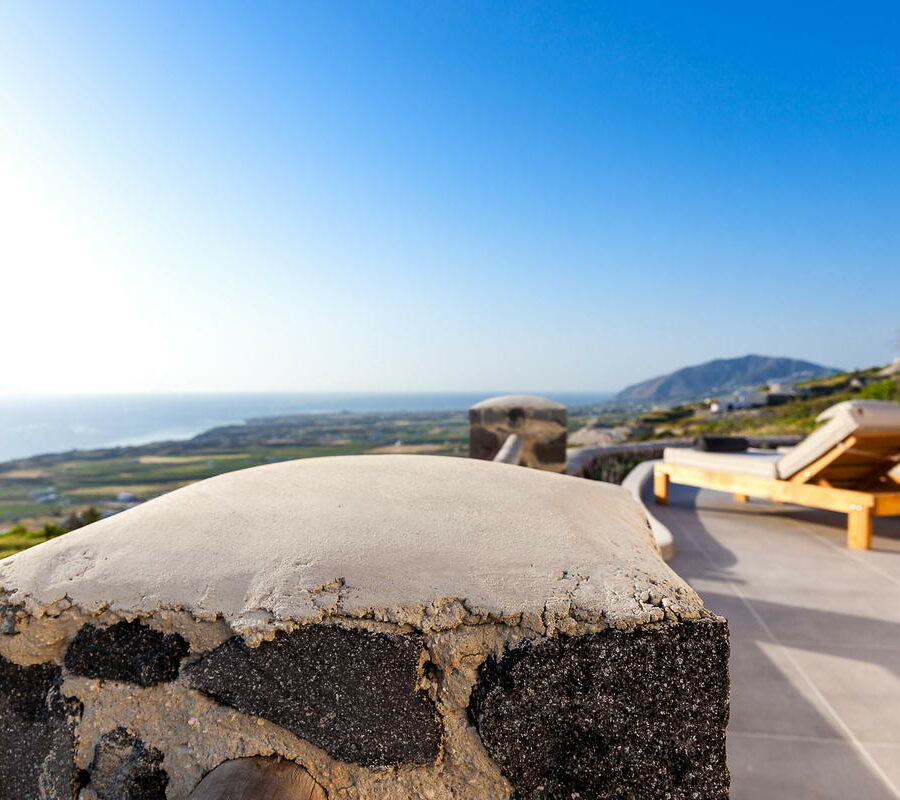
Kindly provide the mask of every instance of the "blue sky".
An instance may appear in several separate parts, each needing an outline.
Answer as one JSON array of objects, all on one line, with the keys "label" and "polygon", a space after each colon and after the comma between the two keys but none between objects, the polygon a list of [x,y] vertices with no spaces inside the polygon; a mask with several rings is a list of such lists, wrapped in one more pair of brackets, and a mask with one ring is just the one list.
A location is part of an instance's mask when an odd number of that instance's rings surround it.
[{"label": "blue sky", "polygon": [[893,3],[502,3],[498,2],[88,3],[62,2],[0,4],[0,251],[7,336],[0,387],[4,391],[607,390],[687,364],[756,351],[850,368],[889,360],[900,319],[900,6]]}]

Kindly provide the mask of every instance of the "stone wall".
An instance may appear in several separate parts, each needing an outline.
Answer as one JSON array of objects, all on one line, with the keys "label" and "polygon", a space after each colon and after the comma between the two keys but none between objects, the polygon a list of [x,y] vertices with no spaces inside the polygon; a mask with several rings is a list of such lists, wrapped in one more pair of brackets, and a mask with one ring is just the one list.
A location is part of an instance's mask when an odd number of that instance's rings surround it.
[{"label": "stone wall", "polygon": [[479,402],[469,410],[470,430],[470,458],[485,460],[494,460],[509,435],[518,434],[522,439],[522,448],[519,463],[524,466],[556,472],[564,472],[566,457],[567,416],[566,407],[544,397],[511,395],[492,398]]},{"label": "stone wall", "polygon": [[223,475],[190,486],[0,562],[0,797],[21,800],[183,800],[230,762],[276,756],[304,769],[316,797],[356,800],[489,800],[633,797],[718,800],[729,796],[724,734],[728,713],[728,623],[706,610],[698,596],[658,558],[642,512],[623,488],[475,460],[414,456],[365,456],[286,462]]},{"label": "stone wall", "polygon": [[[566,473],[570,475],[619,484],[635,466],[645,461],[662,459],[664,450],[668,447],[693,447],[694,439],[669,439],[625,443],[613,445],[587,447],[569,450],[567,456]],[[760,437],[747,437],[750,447],[773,450],[779,447],[793,446],[803,438],[799,436],[762,436]]]}]

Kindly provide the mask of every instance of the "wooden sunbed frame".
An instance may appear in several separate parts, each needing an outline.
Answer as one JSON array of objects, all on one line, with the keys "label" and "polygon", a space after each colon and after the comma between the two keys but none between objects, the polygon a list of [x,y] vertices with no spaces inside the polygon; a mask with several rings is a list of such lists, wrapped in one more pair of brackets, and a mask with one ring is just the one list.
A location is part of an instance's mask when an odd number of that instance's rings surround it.
[{"label": "wooden sunbed frame", "polygon": [[897,457],[900,452],[900,431],[887,434],[851,435],[818,459],[787,480],[783,480],[662,462],[656,465],[654,475],[654,493],[657,504],[667,504],[670,482],[733,493],[737,501],[745,502],[749,496],[840,512],[848,514],[847,546],[852,549],[870,549],[874,517],[900,515],[900,480],[890,471],[898,465]]}]

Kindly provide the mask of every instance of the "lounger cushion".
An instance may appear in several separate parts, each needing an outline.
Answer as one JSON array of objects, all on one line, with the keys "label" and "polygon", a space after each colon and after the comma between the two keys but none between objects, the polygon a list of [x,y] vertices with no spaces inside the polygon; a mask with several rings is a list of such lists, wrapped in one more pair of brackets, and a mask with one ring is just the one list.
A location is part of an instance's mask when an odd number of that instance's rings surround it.
[{"label": "lounger cushion", "polygon": [[875,434],[896,432],[900,435],[900,404],[882,401],[858,400],[839,403],[825,410],[816,420],[827,423],[812,433],[779,460],[777,467],[778,477],[787,479],[804,469],[852,434]]},{"label": "lounger cushion", "polygon": [[747,451],[749,447],[749,443],[747,439],[743,437],[723,436],[708,436],[704,435],[696,438],[694,445],[695,450],[711,452],[743,452]]},{"label": "lounger cushion", "polygon": [[757,451],[751,450],[744,453],[719,453],[700,451],[687,448],[666,448],[663,455],[665,463],[694,467],[709,470],[769,478],[777,478],[776,465],[780,457],[771,451]]}]

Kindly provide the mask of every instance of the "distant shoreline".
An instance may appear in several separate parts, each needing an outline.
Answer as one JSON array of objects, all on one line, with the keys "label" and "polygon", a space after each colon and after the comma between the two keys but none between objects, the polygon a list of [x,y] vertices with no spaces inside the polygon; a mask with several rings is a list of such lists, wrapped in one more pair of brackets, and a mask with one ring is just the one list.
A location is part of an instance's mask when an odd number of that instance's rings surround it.
[{"label": "distant shoreline", "polygon": [[[37,543],[46,525],[50,535],[74,515],[108,516],[188,484],[234,470],[250,468],[292,459],[371,454],[413,454],[459,457],[468,456],[469,422],[465,408],[409,411],[278,414],[239,423],[212,427],[186,440],[155,442],[136,446],[91,448],[50,452],[6,461],[0,465],[0,530],[18,525],[26,531],[15,540],[4,540],[0,556]],[[584,414],[571,417],[583,424]]]},{"label": "distant shoreline", "polygon": [[[0,464],[34,457],[79,451],[143,446],[165,441],[186,441],[213,428],[242,424],[249,420],[289,415],[335,414],[340,412],[389,414],[464,410],[476,402],[498,392],[442,393],[309,393],[170,394],[21,396],[11,395],[0,397]],[[605,392],[553,392],[545,394],[571,406],[600,404],[612,395]]]}]

